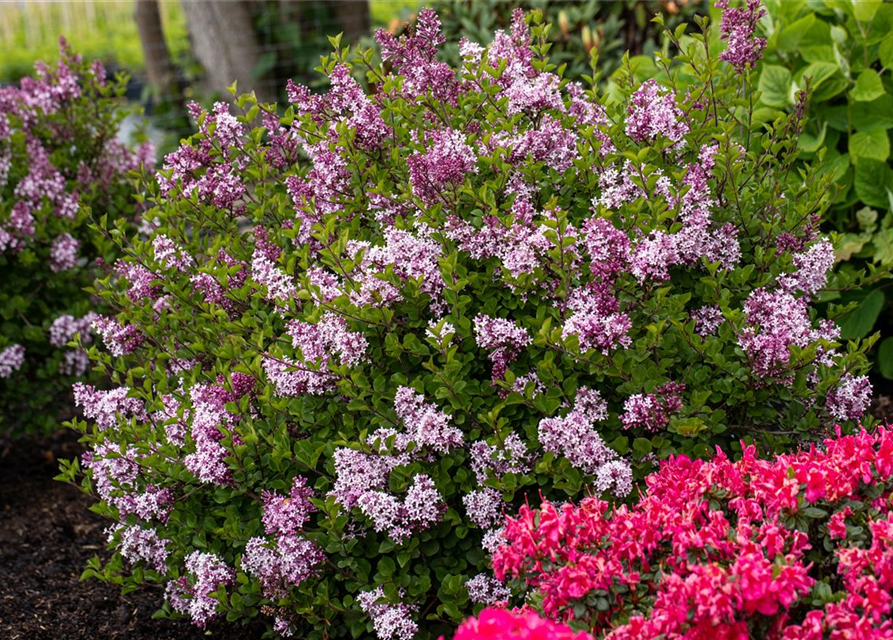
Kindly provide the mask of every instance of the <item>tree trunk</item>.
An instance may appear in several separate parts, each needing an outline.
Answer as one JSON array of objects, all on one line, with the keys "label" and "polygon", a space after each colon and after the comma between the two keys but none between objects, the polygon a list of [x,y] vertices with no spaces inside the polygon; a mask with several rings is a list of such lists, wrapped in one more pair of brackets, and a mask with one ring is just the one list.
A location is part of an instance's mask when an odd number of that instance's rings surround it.
[{"label": "tree trunk", "polygon": [[259,100],[266,102],[274,101],[275,97],[264,84],[254,79],[252,73],[259,59],[260,49],[254,30],[249,2],[245,0],[218,1],[212,0],[181,0],[192,42],[192,50],[205,72],[207,88],[219,92],[227,99],[232,99],[226,88],[236,81],[239,93],[255,91]]},{"label": "tree trunk", "polygon": [[355,44],[361,36],[369,33],[371,24],[368,0],[331,0],[335,15],[343,32],[342,44]]},{"label": "tree trunk", "polygon": [[169,99],[174,96],[175,82],[174,69],[164,35],[159,8],[157,0],[136,0],[134,16],[137,26],[144,56],[148,80],[162,99]]}]

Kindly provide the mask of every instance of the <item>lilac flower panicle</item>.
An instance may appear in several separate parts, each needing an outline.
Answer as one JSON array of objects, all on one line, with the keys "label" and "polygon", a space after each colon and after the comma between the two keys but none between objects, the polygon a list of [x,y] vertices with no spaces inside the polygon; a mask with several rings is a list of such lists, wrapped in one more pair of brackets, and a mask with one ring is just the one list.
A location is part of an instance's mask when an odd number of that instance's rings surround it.
[{"label": "lilac flower panicle", "polygon": [[324,553],[318,545],[297,535],[284,535],[278,537],[271,543],[263,538],[253,538],[248,541],[241,561],[243,570],[259,578],[264,594],[270,598],[285,597],[291,587],[298,586],[317,572],[317,566],[325,560]]},{"label": "lilac flower panicle", "polygon": [[492,488],[486,487],[471,492],[463,497],[463,502],[469,519],[483,529],[494,527],[504,519],[503,511],[504,503],[500,493]]},{"label": "lilac flower panicle", "polygon": [[112,543],[115,537],[119,536],[118,550],[124,558],[132,563],[143,562],[158,572],[164,574],[166,570],[167,559],[170,554],[169,547],[170,541],[161,538],[155,529],[143,528],[138,525],[118,525],[108,530],[108,541]]},{"label": "lilac flower panicle", "polygon": [[690,316],[695,321],[695,333],[703,337],[715,334],[719,327],[725,320],[721,310],[718,306],[706,305],[691,312]]},{"label": "lilac flower panicle", "polygon": [[195,625],[204,629],[208,622],[217,616],[217,601],[209,595],[223,586],[234,585],[235,571],[214,554],[194,551],[186,559],[186,568],[194,576],[192,586],[186,577],[168,583],[166,595],[169,602],[175,610],[190,617]]},{"label": "lilac flower panicle", "polygon": [[766,13],[759,0],[744,0],[744,5],[739,8],[729,8],[729,0],[716,0],[715,6],[723,10],[720,27],[720,39],[726,42],[726,50],[720,54],[720,59],[729,63],[741,70],[748,66],[753,67],[762,57],[762,53],[766,46],[766,40],[762,38],[754,38],[753,34],[761,17]]},{"label": "lilac flower panicle", "polygon": [[80,241],[76,239],[68,233],[62,233],[54,239],[50,252],[50,269],[54,272],[59,272],[74,268],[77,264],[78,258],[78,251],[80,247]]},{"label": "lilac flower panicle", "polygon": [[511,597],[511,592],[508,587],[494,578],[482,573],[467,581],[465,585],[469,595],[469,599],[476,604],[483,604],[489,606],[508,602]]},{"label": "lilac flower panicle", "polygon": [[139,420],[145,419],[146,415],[143,403],[139,398],[128,396],[130,388],[125,386],[106,391],[97,389],[93,386],[78,382],[73,385],[74,404],[81,408],[85,417],[94,421],[99,429],[106,430],[117,425],[119,417],[127,421],[132,415]]},{"label": "lilac flower panicle", "polygon": [[[544,450],[563,456],[574,466],[597,477],[597,487],[612,488],[618,496],[626,495],[631,488],[631,471],[623,471],[629,467],[628,463],[618,460],[615,452],[609,448],[594,428],[594,424],[607,418],[607,406],[598,392],[584,387],[578,390],[574,406],[565,417],[546,418],[540,421],[538,429],[539,441]],[[616,477],[617,481],[605,482]]]},{"label": "lilac flower panicle", "polygon": [[309,500],[314,494],[313,489],[308,486],[306,478],[297,475],[293,480],[289,494],[284,496],[276,492],[267,491],[263,492],[264,509],[262,518],[266,533],[270,535],[290,535],[304,527],[310,516],[317,509]]},{"label": "lilac flower panicle", "polygon": [[402,501],[394,495],[381,491],[366,491],[359,496],[357,503],[361,511],[372,521],[374,530],[384,532],[396,542],[401,543],[415,532],[427,529],[438,521],[446,508],[441,496],[428,475],[415,476]]},{"label": "lilac flower panicle", "polygon": [[8,347],[0,351],[0,378],[9,378],[15,372],[21,368],[25,361],[25,348],[21,345],[16,344]]},{"label": "lilac flower panicle", "polygon": [[526,330],[513,321],[500,318],[493,318],[484,314],[478,314],[474,320],[474,326],[475,338],[478,346],[489,351],[489,356],[493,366],[492,371],[493,380],[503,380],[508,367],[517,357],[523,348],[531,343],[531,339]]},{"label": "lilac flower panicle", "polygon": [[418,624],[410,618],[417,609],[414,605],[403,603],[392,604],[385,602],[384,588],[379,585],[376,589],[359,593],[357,599],[361,609],[371,618],[376,635],[379,640],[411,640],[418,631]]},{"label": "lilac flower panicle", "polygon": [[132,353],[141,345],[144,339],[137,326],[132,324],[122,325],[117,319],[104,316],[96,316],[92,324],[92,329],[101,336],[111,355],[118,357]]},{"label": "lilac flower panicle", "polygon": [[673,91],[661,88],[655,80],[649,79],[640,86],[633,95],[629,106],[626,124],[626,132],[629,137],[639,142],[652,141],[659,135],[678,145],[684,144],[684,136],[689,133],[689,127],[680,108],[676,104],[676,96]]},{"label": "lilac flower panicle", "polygon": [[394,441],[398,450],[405,450],[409,442],[414,442],[417,446],[431,449],[440,453],[446,453],[451,449],[461,447],[464,439],[462,431],[450,424],[450,417],[437,409],[434,404],[426,403],[424,395],[415,393],[412,388],[400,386],[396,392],[394,404],[397,415],[403,423],[406,431]]},{"label": "lilac flower panicle", "polygon": [[863,417],[871,401],[872,386],[867,376],[854,376],[847,372],[841,379],[837,386],[828,393],[826,401],[826,409],[836,419],[842,421],[857,421]]},{"label": "lilac flower panicle", "polygon": [[624,411],[620,418],[625,429],[639,428],[649,432],[654,432],[665,428],[669,423],[671,416],[679,412],[682,407],[682,400],[680,393],[686,389],[683,383],[669,382],[656,388],[653,394],[636,394],[628,398],[624,404]]}]

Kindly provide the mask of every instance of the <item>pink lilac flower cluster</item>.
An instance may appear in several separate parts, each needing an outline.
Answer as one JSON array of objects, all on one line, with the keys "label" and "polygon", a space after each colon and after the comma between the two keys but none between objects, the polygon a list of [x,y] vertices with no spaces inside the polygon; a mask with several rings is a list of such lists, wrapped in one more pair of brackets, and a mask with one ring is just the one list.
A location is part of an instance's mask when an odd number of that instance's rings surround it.
[{"label": "pink lilac flower cluster", "polygon": [[80,247],[80,241],[75,238],[68,233],[62,233],[55,238],[52,243],[49,255],[50,259],[50,269],[54,272],[60,272],[76,267],[78,260],[78,251]]},{"label": "pink lilac flower cluster", "polygon": [[606,355],[619,346],[630,347],[631,339],[628,333],[632,328],[632,322],[627,313],[619,311],[619,302],[606,282],[595,282],[586,287],[580,287],[571,293],[567,305],[568,309],[571,313],[565,322],[562,331],[562,337],[566,339],[571,336],[576,336],[581,350],[586,351],[594,349]]},{"label": "pink lilac flower cluster", "polygon": [[[222,442],[227,436],[227,431],[232,429],[239,417],[226,410],[226,404],[237,401],[250,390],[241,385],[234,385],[235,389],[231,392],[222,386],[197,384],[188,391],[192,408],[191,413],[192,424],[190,434],[195,447],[194,451],[185,456],[183,463],[186,468],[198,478],[200,482],[221,485],[230,485],[232,478],[232,472],[226,459],[231,453]],[[238,443],[238,436],[233,434],[234,443]]]},{"label": "pink lilac flower cluster", "polygon": [[640,86],[633,95],[628,110],[626,125],[626,134],[639,142],[654,140],[658,135],[678,145],[689,131],[689,127],[680,108],[676,105],[676,96],[673,91],[661,88],[654,79],[649,79]]},{"label": "pink lilac flower cluster", "polygon": [[807,295],[815,294],[827,284],[828,275],[835,262],[833,246],[827,239],[822,238],[805,250],[794,254],[793,261],[797,270],[793,273],[779,278],[779,285],[786,291],[792,293],[801,291]]},{"label": "pink lilac flower cluster", "polygon": [[507,603],[511,596],[511,592],[509,588],[499,581],[485,574],[479,574],[466,582],[465,586],[468,592],[470,600],[476,604],[494,605],[496,604]]},{"label": "pink lilac flower cluster", "polygon": [[376,589],[358,594],[357,598],[360,608],[371,618],[378,640],[412,640],[418,631],[418,625],[411,617],[416,611],[416,606],[405,603],[390,604],[386,600],[383,587],[379,585]]},{"label": "pink lilac flower cluster", "polygon": [[[784,379],[790,375],[788,368],[791,358],[790,346],[804,349],[820,341],[834,342],[839,336],[840,330],[834,322],[829,320],[820,321],[818,329],[814,329],[809,314],[808,300],[802,297],[798,298],[782,289],[772,291],[763,288],[752,291],[744,306],[747,324],[738,336],[738,343],[747,356],[754,374],[761,377],[779,377]],[[816,360],[818,364],[833,366],[835,352],[820,347]]]},{"label": "pink lilac flower cluster", "polygon": [[297,535],[280,536],[272,540],[257,537],[249,539],[241,560],[241,567],[259,580],[263,594],[270,599],[286,597],[290,588],[298,586],[317,572],[319,564],[326,560],[321,548],[313,542]]},{"label": "pink lilac flower cluster", "polygon": [[513,432],[503,438],[498,446],[489,444],[484,440],[480,440],[473,443],[470,448],[471,467],[479,485],[483,486],[490,477],[500,478],[507,473],[525,474],[530,470],[533,457],[529,451],[527,445],[517,433]]},{"label": "pink lilac flower cluster", "polygon": [[97,317],[95,313],[90,312],[80,318],[76,318],[69,314],[64,314],[56,318],[51,325],[49,331],[49,340],[51,345],[58,347],[63,347],[73,340],[76,334],[80,334],[81,341],[85,344],[90,344],[91,340],[91,327],[93,322]]},{"label": "pink lilac flower cluster", "polygon": [[85,467],[91,469],[93,484],[102,500],[118,511],[122,524],[130,513],[145,521],[155,519],[165,522],[172,508],[173,492],[167,488],[162,489],[142,482],[140,460],[145,456],[138,452],[132,445],[125,448],[99,443],[92,450],[83,454],[82,460]]},{"label": "pink lilac flower cluster", "polygon": [[164,234],[159,234],[153,238],[152,242],[154,251],[155,260],[166,269],[174,269],[178,271],[186,271],[194,266],[194,260],[184,249]]},{"label": "pink lilac flower cluster", "polygon": [[440,19],[432,9],[424,8],[419,13],[413,33],[403,35],[398,39],[386,30],[380,29],[375,33],[375,38],[380,47],[382,59],[393,64],[394,68],[404,77],[404,96],[409,99],[421,99],[429,94],[436,101],[455,105],[458,96],[459,86],[455,73],[449,65],[437,60],[437,47],[445,42],[445,37],[442,33]]},{"label": "pink lilac flower cluster", "polygon": [[130,388],[125,386],[109,390],[100,390],[91,385],[78,382],[72,385],[75,405],[81,409],[85,417],[93,420],[99,429],[104,430],[110,429],[116,426],[119,420],[128,420],[132,417],[142,420],[147,418],[143,402],[138,398],[129,396]]},{"label": "pink lilac flower cluster", "polygon": [[465,137],[461,132],[449,129],[432,132],[428,135],[427,140],[421,141],[427,152],[412,155],[407,160],[413,192],[417,196],[426,204],[431,205],[443,201],[444,192],[460,185],[467,174],[476,170],[476,156],[471,147],[466,144]]},{"label": "pink lilac flower cluster", "polygon": [[499,491],[490,487],[483,487],[463,496],[463,502],[468,518],[480,527],[485,529],[492,528],[500,524],[503,518],[503,512],[504,502]]},{"label": "pink lilac flower cluster", "polygon": [[706,305],[692,311],[690,315],[695,324],[695,332],[702,337],[706,337],[715,334],[720,325],[724,322],[724,317],[719,307],[714,305]]},{"label": "pink lilac flower cluster", "polygon": [[194,624],[202,628],[206,627],[207,623],[217,616],[218,601],[209,595],[223,587],[233,585],[235,580],[235,571],[215,554],[193,551],[186,559],[186,568],[190,575],[168,582],[165,594],[170,605],[178,612],[191,618]]},{"label": "pink lilac flower cluster", "polygon": [[532,610],[524,609],[515,611],[494,607],[489,607],[480,612],[476,617],[468,618],[456,631],[453,640],[592,640],[590,635],[583,631],[576,631],[565,625],[542,617]]},{"label": "pink lilac flower cluster", "polygon": [[829,414],[841,421],[859,420],[864,414],[871,401],[872,393],[872,386],[867,376],[854,376],[850,373],[846,373],[841,379],[836,387],[829,391],[826,401],[826,408]]},{"label": "pink lilac flower cluster", "polygon": [[[51,213],[58,218],[72,221],[77,215],[80,204],[79,191],[92,188],[94,184],[101,189],[151,158],[153,151],[148,144],[133,152],[113,138],[105,140],[97,138],[98,153],[88,167],[86,161],[66,175],[52,163],[52,143],[57,140],[64,145],[71,145],[76,133],[52,120],[84,96],[96,96],[105,84],[106,71],[98,62],[87,68],[83,66],[80,56],[74,54],[64,39],[60,39],[60,59],[54,68],[42,63],[35,64],[36,76],[23,78],[18,86],[8,86],[0,89],[0,140],[11,140],[16,133],[24,137],[27,153],[23,176],[17,184],[9,185],[8,179],[13,162],[18,162],[7,149],[0,153],[0,188],[9,186],[14,201],[9,218],[0,222],[0,251],[20,251],[35,239],[36,225],[43,225],[44,214]],[[50,269],[56,272],[76,267],[79,241],[66,231],[50,240]],[[42,138],[42,127],[47,127],[54,135],[48,140]]]},{"label": "pink lilac flower cluster", "polygon": [[92,329],[101,336],[106,347],[112,355],[118,357],[132,353],[142,344],[144,338],[138,327],[132,324],[123,324],[116,318],[99,315],[93,319]]},{"label": "pink lilac flower cluster", "polygon": [[[585,498],[579,505],[543,503],[539,509],[522,506],[516,518],[507,518],[503,544],[492,557],[497,579],[515,577],[540,594],[543,610],[548,617],[579,620],[600,637],[621,640],[648,638],[765,638],[789,640],[851,637],[854,629],[863,638],[889,638],[893,579],[893,493],[893,431],[881,426],[875,433],[839,434],[810,449],[765,460],[757,457],[754,447],[743,445],[743,459],[733,462],[720,452],[707,462],[674,456],[646,480],[647,490],[633,506],[610,506],[594,498]],[[808,598],[820,571],[834,596],[820,599]],[[828,534],[816,547],[811,521]],[[849,522],[871,535],[850,536]],[[605,606],[592,606],[591,594],[600,594]],[[832,566],[836,558],[836,576],[819,567]]]},{"label": "pink lilac flower cluster", "polygon": [[759,0],[744,0],[744,5],[739,8],[729,8],[729,0],[716,0],[715,7],[723,9],[720,27],[720,38],[726,42],[726,48],[720,55],[720,59],[733,65],[740,70],[744,70],[748,66],[752,68],[762,57],[762,53],[766,46],[766,40],[762,38],[757,38],[753,36],[759,21],[766,13]]},{"label": "pink lilac flower cluster", "polygon": [[242,558],[242,567],[248,572],[258,577],[265,595],[271,598],[284,597],[290,588],[299,585],[315,573],[317,566],[326,559],[321,548],[300,534],[310,515],[317,508],[310,502],[313,492],[304,477],[294,477],[288,497],[275,492],[266,491],[263,495],[264,506],[262,519],[267,537],[256,537],[249,540]]},{"label": "pink lilac flower cluster", "polygon": [[250,271],[252,279],[260,285],[266,288],[268,297],[281,307],[287,308],[297,292],[293,279],[276,263],[282,251],[267,241],[267,236],[263,229],[255,228],[255,235],[257,245],[252,257]]},{"label": "pink lilac flower cluster", "polygon": [[161,170],[157,175],[157,180],[163,194],[169,196],[175,193],[182,198],[188,198],[196,193],[200,202],[238,213],[245,209],[242,200],[247,189],[239,177],[246,160],[240,155],[233,161],[214,163],[211,151],[217,143],[224,151],[241,145],[241,139],[245,134],[244,127],[229,112],[229,106],[222,102],[216,102],[211,113],[203,112],[195,102],[187,105],[190,114],[199,125],[201,135],[196,147],[184,146],[166,156]]},{"label": "pink lilac flower cluster", "polygon": [[366,491],[359,498],[357,503],[362,513],[372,521],[373,527],[377,532],[384,532],[397,543],[401,543],[415,533],[429,528],[438,521],[446,508],[442,497],[429,476],[422,474],[414,477],[402,500],[396,496],[385,491]]},{"label": "pink lilac flower cluster", "polygon": [[616,496],[626,496],[632,489],[632,471],[629,465],[617,459],[617,454],[607,446],[594,427],[595,423],[606,420],[608,416],[607,404],[596,390],[579,388],[572,410],[563,417],[547,418],[540,421],[538,429],[539,440],[544,450],[563,456],[574,466],[596,477],[595,485],[599,492],[611,490]]},{"label": "pink lilac flower cluster", "polygon": [[25,348],[21,345],[16,344],[5,348],[0,353],[0,378],[7,378],[11,377],[13,373],[19,370],[25,362]]},{"label": "pink lilac flower cluster", "polygon": [[488,351],[490,360],[492,364],[492,377],[494,381],[503,380],[508,367],[517,357],[523,348],[531,344],[531,339],[526,330],[514,321],[500,318],[493,318],[484,314],[478,314],[474,320],[474,329],[476,342],[479,347]]},{"label": "pink lilac flower cluster", "polygon": [[[448,415],[437,409],[436,405],[426,402],[423,394],[416,393],[413,388],[400,386],[395,394],[394,407],[397,416],[404,423],[405,433],[397,434],[392,449],[398,451],[407,451],[409,443],[413,443],[418,447],[429,449],[441,453],[446,453],[451,449],[463,446],[463,432],[452,425]],[[373,438],[392,435],[388,430],[382,429],[373,434]]]},{"label": "pink lilac flower cluster", "polygon": [[[61,348],[66,346],[79,333],[82,345],[89,345],[92,341],[91,326],[96,317],[96,313],[90,312],[84,316],[76,319],[69,314],[64,314],[55,319],[49,328],[49,340],[51,345]],[[59,372],[63,375],[78,377],[83,376],[89,365],[89,358],[84,350],[75,348],[66,350],[63,356],[63,360],[60,364]]]},{"label": "pink lilac flower cluster", "polygon": [[316,324],[292,319],[288,324],[287,335],[291,338],[292,346],[301,354],[297,361],[287,357],[277,358],[268,355],[264,360],[264,368],[270,381],[275,385],[278,396],[295,397],[307,393],[317,395],[334,390],[339,376],[331,371],[332,367],[354,367],[366,359],[367,341],[362,333],[349,331],[346,320],[332,312],[325,312]]},{"label": "pink lilac flower cluster", "polygon": [[155,529],[142,527],[138,525],[127,525],[119,524],[109,528],[107,534],[109,543],[114,543],[121,554],[124,558],[134,564],[142,562],[159,573],[166,573],[167,558],[170,554],[169,546],[170,542],[160,537]]},{"label": "pink lilac flower cluster", "polygon": [[656,432],[666,428],[672,415],[678,413],[682,408],[682,399],[680,395],[685,389],[684,383],[668,382],[656,388],[654,393],[648,394],[636,394],[628,398],[624,404],[624,411],[620,418],[625,429],[636,428],[649,432]]}]

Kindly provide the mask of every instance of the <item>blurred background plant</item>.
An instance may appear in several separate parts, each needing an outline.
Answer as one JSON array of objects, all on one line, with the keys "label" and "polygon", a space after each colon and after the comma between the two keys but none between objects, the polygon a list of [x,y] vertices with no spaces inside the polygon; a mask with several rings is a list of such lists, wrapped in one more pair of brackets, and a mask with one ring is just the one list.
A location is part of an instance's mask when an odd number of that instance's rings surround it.
[{"label": "blurred background plant", "polygon": [[[794,108],[793,97],[809,81],[811,92],[806,133],[800,142],[801,155],[808,161],[817,159],[821,148],[826,148],[824,162],[834,174],[837,190],[825,230],[835,233],[835,249],[839,271],[856,271],[868,263],[884,267],[893,266],[893,172],[889,132],[893,126],[893,84],[889,71],[893,66],[893,2],[836,0],[814,1],[767,0],[762,24],[767,38],[766,61],[759,83],[761,108],[767,120]],[[885,280],[861,290],[841,295],[827,294],[823,301],[858,301],[860,305],[840,322],[844,338],[860,338],[878,330],[883,335],[876,358],[876,373],[886,380],[886,392],[893,377],[893,317],[889,312],[893,303],[892,282]]]},{"label": "blurred background plant", "polygon": [[607,78],[619,67],[623,54],[628,51],[633,59],[641,57],[653,66],[652,52],[666,49],[667,44],[662,40],[663,27],[652,22],[652,18],[659,12],[665,15],[665,26],[672,29],[682,22],[691,21],[694,14],[707,12],[707,0],[623,0],[612,2],[589,0],[574,2],[557,2],[546,0],[483,2],[472,0],[453,0],[433,4],[441,18],[447,41],[452,44],[445,48],[451,64],[459,61],[458,42],[460,37],[485,45],[492,39],[495,30],[509,28],[513,9],[520,7],[526,10],[540,10],[545,22],[553,25],[549,39],[552,45],[549,51],[550,61],[556,65],[566,64],[565,78],[578,79],[592,74],[591,53],[597,52],[602,76]]}]

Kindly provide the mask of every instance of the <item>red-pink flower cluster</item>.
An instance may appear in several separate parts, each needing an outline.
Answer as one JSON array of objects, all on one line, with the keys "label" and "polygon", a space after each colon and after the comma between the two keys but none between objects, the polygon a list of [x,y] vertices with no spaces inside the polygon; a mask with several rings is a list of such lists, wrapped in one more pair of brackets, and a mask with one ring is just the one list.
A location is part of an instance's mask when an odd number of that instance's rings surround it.
[{"label": "red-pink flower cluster", "polygon": [[753,446],[745,446],[741,460],[733,462],[720,451],[709,462],[674,456],[646,480],[647,489],[636,505],[612,508],[596,498],[585,498],[580,505],[544,503],[538,510],[524,505],[516,518],[507,518],[503,544],[494,552],[493,563],[497,579],[518,578],[521,585],[539,591],[546,616],[586,623],[596,636],[620,640],[647,638],[705,638],[801,640],[893,637],[891,613],[893,577],[893,429],[881,427],[875,432],[829,438],[820,446],[766,460],[759,459]]},{"label": "red-pink flower cluster", "polygon": [[581,631],[575,631],[565,625],[542,618],[532,611],[514,612],[494,607],[485,609],[476,617],[466,620],[457,630],[453,640],[590,640],[590,635]]}]

